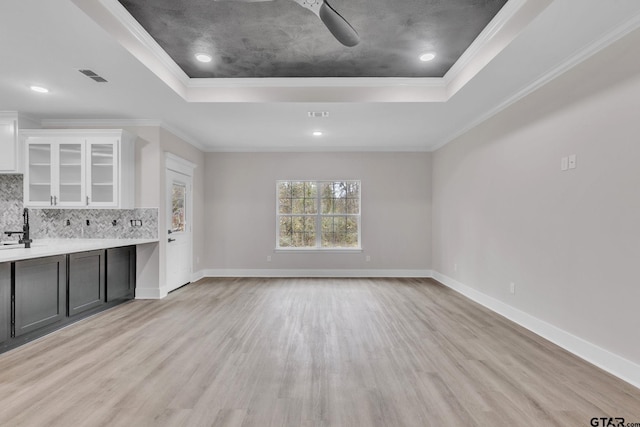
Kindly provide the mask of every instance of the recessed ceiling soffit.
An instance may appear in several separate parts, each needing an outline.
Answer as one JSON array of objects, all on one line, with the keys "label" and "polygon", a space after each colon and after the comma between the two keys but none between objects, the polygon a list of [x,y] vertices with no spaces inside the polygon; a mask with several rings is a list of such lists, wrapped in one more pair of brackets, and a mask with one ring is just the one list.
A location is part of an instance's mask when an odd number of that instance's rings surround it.
[{"label": "recessed ceiling soffit", "polygon": [[[204,2],[197,0],[159,0],[152,2],[137,0],[71,0],[166,84],[189,102],[445,102],[466,84],[511,42],[553,0],[409,0],[402,2],[385,0],[217,0]],[[200,63],[194,58],[197,53],[205,53],[213,59],[207,63]],[[420,61],[419,57],[425,53],[436,53],[432,61]],[[325,10],[324,16],[313,8]]]}]

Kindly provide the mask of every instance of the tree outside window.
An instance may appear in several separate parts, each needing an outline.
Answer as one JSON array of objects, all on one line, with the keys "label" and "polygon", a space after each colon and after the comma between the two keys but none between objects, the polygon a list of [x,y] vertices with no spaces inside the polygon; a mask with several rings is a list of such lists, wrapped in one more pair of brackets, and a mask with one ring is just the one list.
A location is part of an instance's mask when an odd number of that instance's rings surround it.
[{"label": "tree outside window", "polygon": [[277,181],[277,248],[326,249],[360,249],[360,217],[361,185],[360,181],[350,180],[346,181]]}]

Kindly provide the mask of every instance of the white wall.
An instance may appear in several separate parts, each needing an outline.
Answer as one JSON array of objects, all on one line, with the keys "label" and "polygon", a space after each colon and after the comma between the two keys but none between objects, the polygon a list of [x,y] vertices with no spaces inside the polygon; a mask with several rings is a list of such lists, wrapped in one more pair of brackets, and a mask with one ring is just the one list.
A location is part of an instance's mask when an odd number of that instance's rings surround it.
[{"label": "white wall", "polygon": [[[171,133],[159,127],[151,126],[147,127],[129,127],[125,129],[137,136],[136,143],[136,207],[154,207],[159,208],[158,214],[159,242],[157,247],[147,248],[149,253],[139,254],[139,259],[145,259],[145,265],[151,266],[146,269],[145,278],[139,281],[136,292],[138,297],[149,298],[158,298],[166,295],[165,253],[167,243],[166,238],[167,222],[165,204],[166,200],[165,187],[165,153],[169,152],[196,164],[193,180],[193,212],[194,230],[200,230],[204,228],[203,180],[204,176],[204,153]],[[202,233],[195,231],[193,241],[193,272],[200,271],[198,260],[203,259],[204,243]]]},{"label": "white wall", "polygon": [[[634,363],[640,365],[640,278],[638,271],[640,256],[640,60],[637,49],[640,43],[640,30],[632,34],[433,154],[433,269],[487,296],[565,331],[574,336]],[[578,169],[566,172],[560,170],[561,157],[577,153]],[[516,283],[516,294],[509,294],[509,282]]]},{"label": "white wall", "polygon": [[[207,153],[205,168],[205,193],[206,235],[204,264],[216,274],[231,270],[319,270],[389,270],[423,273],[430,268],[431,252],[431,155],[426,153]],[[276,218],[275,189],[276,181],[283,179],[360,179],[362,183],[362,253],[274,253]],[[365,261],[366,256],[372,257],[370,262]],[[273,261],[267,262],[267,256],[271,256]]]}]

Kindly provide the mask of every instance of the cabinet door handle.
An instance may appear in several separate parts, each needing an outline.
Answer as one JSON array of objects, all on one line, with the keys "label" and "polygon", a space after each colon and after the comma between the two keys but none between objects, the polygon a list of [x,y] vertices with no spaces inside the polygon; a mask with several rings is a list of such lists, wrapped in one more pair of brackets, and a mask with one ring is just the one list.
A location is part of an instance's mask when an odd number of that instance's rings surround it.
[{"label": "cabinet door handle", "polygon": [[169,238],[168,239],[169,244],[170,243],[176,240],[177,239]]},{"label": "cabinet door handle", "polygon": [[57,206],[57,196],[53,196],[54,200],[54,205]]},{"label": "cabinet door handle", "polygon": [[88,207],[89,203],[89,196],[86,196],[86,204]]},{"label": "cabinet door handle", "polygon": [[51,194],[50,199],[50,205],[53,206],[53,197]]}]

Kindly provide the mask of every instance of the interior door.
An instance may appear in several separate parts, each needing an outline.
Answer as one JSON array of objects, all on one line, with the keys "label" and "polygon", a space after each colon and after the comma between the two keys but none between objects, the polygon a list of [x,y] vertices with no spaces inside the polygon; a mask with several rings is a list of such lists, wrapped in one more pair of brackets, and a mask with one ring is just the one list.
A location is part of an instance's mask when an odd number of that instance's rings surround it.
[{"label": "interior door", "polygon": [[192,261],[191,188],[193,178],[167,168],[166,174],[167,196],[167,226],[166,275],[168,292],[189,283],[191,279]]}]

